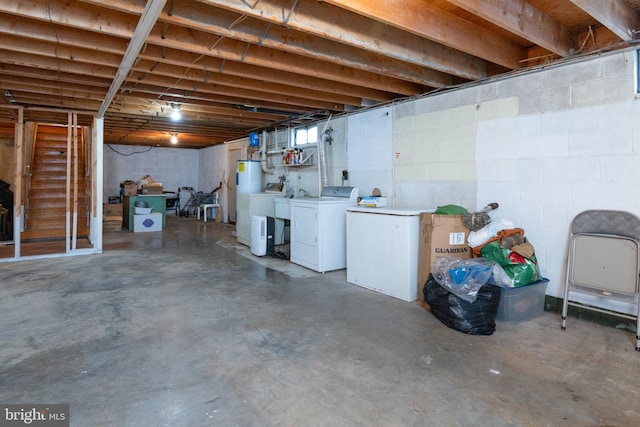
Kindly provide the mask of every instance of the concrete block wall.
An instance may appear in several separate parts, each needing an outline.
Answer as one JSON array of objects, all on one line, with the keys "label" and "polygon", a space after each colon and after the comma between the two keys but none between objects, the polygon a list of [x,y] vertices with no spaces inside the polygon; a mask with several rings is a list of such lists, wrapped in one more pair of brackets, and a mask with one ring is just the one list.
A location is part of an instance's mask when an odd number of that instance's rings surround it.
[{"label": "concrete block wall", "polygon": [[[319,123],[318,126],[319,137],[322,130],[332,128],[331,136],[333,140],[331,143],[325,142],[325,148],[327,159],[327,182],[329,186],[338,186],[342,185],[342,171],[348,169],[348,124],[347,117],[344,116],[331,119],[328,123],[325,121]],[[346,181],[343,185],[354,185]]]},{"label": "concrete block wall", "polygon": [[388,198],[388,202],[392,202],[395,197],[393,182],[393,110],[388,106],[350,115],[348,119],[348,152],[347,169],[349,173],[349,182],[344,184],[357,187],[361,196],[371,195],[374,188],[380,189],[382,195]]},{"label": "concrete block wall", "polygon": [[[319,176],[319,157],[317,144],[312,144],[307,148],[301,146],[304,158],[311,154],[312,166],[281,166],[281,155],[277,153],[269,156],[268,166],[273,167],[273,172],[264,175],[267,182],[278,182],[280,176],[284,175],[289,194],[293,194],[297,197],[304,195],[298,190],[303,189],[312,196],[319,196],[321,189],[321,182]],[[341,185],[342,170],[347,169],[347,138],[346,117],[331,118],[327,126],[327,121],[317,122],[318,138],[325,128],[332,128],[332,134],[333,142],[324,144],[327,161],[327,177],[328,185]],[[282,137],[278,146],[282,148]]]},{"label": "concrete block wall", "polygon": [[[550,279],[547,294],[562,298],[566,275],[567,247],[571,220],[585,209],[606,209],[625,210],[640,216],[640,104],[635,93],[635,50],[626,50],[584,59],[402,103],[394,106],[394,183],[398,203],[432,207],[447,203],[462,205],[470,210],[477,210],[494,201],[502,205],[494,216],[510,219],[523,228],[536,250],[542,274]],[[579,298],[588,303],[625,312],[634,312],[632,307],[606,299]]]},{"label": "concrete block wall", "polygon": [[434,209],[439,205],[456,204],[470,209],[476,206],[476,139],[478,123],[478,108],[476,104],[460,105],[460,92],[451,92],[445,94],[420,99],[396,106],[394,110],[393,139],[394,163],[394,190],[397,204]]},{"label": "concrete block wall", "polygon": [[180,187],[189,186],[198,189],[198,150],[154,147],[150,150],[144,147],[116,145],[111,145],[112,149],[105,145],[103,151],[103,174],[104,178],[103,191],[103,201],[108,201],[108,196],[118,196],[120,192],[120,183],[126,180],[139,181],[144,175],[150,175],[156,182],[162,182],[164,189],[177,192]]},{"label": "concrete block wall", "polygon": [[[528,237],[534,245],[543,274],[551,279],[546,294],[562,297],[566,275],[567,248],[571,221],[579,213],[588,209],[626,210],[640,216],[640,206],[637,185],[640,181],[640,161],[638,146],[634,139],[639,133],[640,106],[635,97],[634,51],[620,52],[513,78],[496,83],[496,94],[508,94],[508,99],[517,106],[516,115],[499,117],[479,122],[478,143],[478,207],[494,200],[501,203],[499,214],[525,229]],[[578,297],[584,302],[631,313],[634,309],[626,305],[591,297]]]}]

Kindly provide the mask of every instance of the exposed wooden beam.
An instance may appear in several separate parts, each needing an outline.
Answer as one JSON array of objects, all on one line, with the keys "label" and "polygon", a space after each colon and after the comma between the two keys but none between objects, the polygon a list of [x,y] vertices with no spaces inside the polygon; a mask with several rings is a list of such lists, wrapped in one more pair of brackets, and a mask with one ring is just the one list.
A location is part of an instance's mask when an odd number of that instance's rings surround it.
[{"label": "exposed wooden beam", "polygon": [[[184,79],[233,86],[232,81],[237,81],[235,86],[247,89],[302,96],[351,105],[361,105],[361,101],[356,102],[355,98],[386,101],[391,99],[391,95],[387,92],[330,80],[296,74],[266,68],[207,56],[194,63],[194,56],[180,55],[185,58],[183,62],[177,62],[178,54],[167,49],[149,47],[139,54],[139,58],[148,59],[154,66],[154,74],[164,74],[159,70],[174,68],[171,72],[164,75]],[[42,25],[36,21],[0,14],[0,45],[13,47],[17,52],[47,55],[58,58],[58,71],[77,72],[80,76],[95,75],[95,72],[88,72],[85,67],[93,68],[89,64],[102,64],[110,67],[100,69],[108,72],[101,77],[112,79],[114,72],[111,67],[118,62],[126,47],[121,38],[108,35],[88,32],[82,33],[75,28],[61,27],[54,31],[50,26]],[[344,100],[337,100],[341,95],[354,98],[351,102]],[[138,61],[133,69],[144,73]]]},{"label": "exposed wooden beam", "polygon": [[157,46],[170,47],[178,52],[189,51],[241,63],[246,63],[257,66],[274,69],[280,71],[338,81],[343,83],[355,85],[365,85],[374,89],[407,95],[415,95],[422,92],[423,86],[415,83],[402,80],[389,75],[384,75],[344,66],[337,63],[301,57],[282,51],[224,38],[212,48],[217,38],[211,37],[211,44],[202,42],[204,37],[200,35],[196,37],[192,32],[185,29],[175,28],[170,35],[163,37],[160,32],[152,32],[149,38],[150,42]]},{"label": "exposed wooden beam", "polygon": [[[143,72],[149,68],[150,61],[143,61],[132,68],[139,73],[126,77],[127,89],[136,85],[155,86],[155,92],[178,97],[183,97],[187,94],[195,99],[199,92],[203,97],[207,94],[214,96],[216,102],[224,102],[237,105],[239,99],[248,104],[263,103],[288,105],[293,112],[301,108],[343,110],[344,104],[359,106],[363,99],[335,94],[323,94],[307,89],[288,88],[283,85],[265,84],[246,79],[240,79],[234,83],[225,75],[216,80],[215,75],[211,78],[204,73],[193,71],[185,75],[184,68],[178,68],[170,73],[168,69],[148,75]],[[15,65],[0,64],[0,75],[4,72],[20,76],[19,81],[28,76],[32,78],[50,80],[52,87],[68,86],[76,88],[84,83],[98,98],[103,99],[111,81],[106,79],[113,75],[113,69],[104,70],[98,65],[108,65],[109,59],[88,50],[75,49],[73,53],[73,63],[67,55],[64,47],[59,47],[56,53],[58,58],[39,55],[39,48],[48,53],[55,51],[46,49],[46,43],[33,44],[26,40],[11,38],[11,44],[17,48],[18,52],[0,51],[5,62],[12,64],[39,65],[39,70],[22,72],[22,68]],[[0,44],[5,43],[8,36],[0,34]],[[106,78],[90,77],[97,74]],[[39,84],[33,87],[37,91],[38,86],[48,86]],[[199,80],[191,80],[192,75]],[[96,72],[92,72],[94,65]],[[231,87],[226,83],[233,83]],[[76,72],[81,74],[75,77]]]},{"label": "exposed wooden beam", "polygon": [[574,37],[569,29],[551,17],[524,0],[447,0],[450,2],[492,23],[545,48],[563,57],[570,55],[576,48]]},{"label": "exposed wooden beam", "polygon": [[294,54],[320,61],[328,62],[364,71],[386,75],[424,85],[435,87],[443,87],[451,85],[451,77],[444,72],[425,67],[424,61],[418,64],[399,60],[392,55],[352,48],[342,43],[312,36],[303,32],[250,19],[233,24],[238,19],[236,15],[220,10],[216,11],[210,7],[200,4],[184,4],[188,2],[180,2],[175,5],[170,16],[166,14],[162,19],[171,24],[167,32],[168,37],[176,36],[175,29],[194,29],[258,46]]},{"label": "exposed wooden beam", "polygon": [[342,111],[345,107],[341,104],[329,103],[317,101],[310,99],[295,99],[291,97],[282,96],[278,97],[270,94],[256,94],[247,92],[244,97],[240,94],[236,92],[229,92],[233,95],[225,95],[225,88],[217,88],[218,90],[199,91],[187,92],[179,88],[169,88],[158,86],[139,84],[133,84],[125,83],[122,87],[122,92],[134,91],[140,93],[145,93],[152,99],[162,99],[171,98],[174,102],[187,101],[193,104],[202,101],[213,102],[235,106],[239,104],[246,105],[261,105],[266,107],[266,105],[272,105],[274,110],[291,111],[293,112],[302,109],[323,110],[325,109]]},{"label": "exposed wooden beam", "polygon": [[108,91],[106,96],[96,115],[96,119],[103,119],[106,111],[134,63],[148,36],[156,22],[167,0],[148,0],[147,4],[136,28],[122,60],[112,84]]},{"label": "exposed wooden beam", "polygon": [[[392,27],[379,24],[361,16],[352,14],[314,1],[299,1],[283,26],[283,7],[281,2],[261,1],[253,7],[244,1],[221,1],[197,0],[176,2],[170,14],[163,13],[160,19],[169,23],[210,32],[241,40],[312,57],[329,55],[356,63],[360,66],[374,66],[376,61],[384,60],[386,67],[393,66],[401,70],[400,61],[468,79],[486,78],[486,63],[480,59],[413,34],[409,34]],[[117,0],[84,0],[92,3],[132,12],[130,3]],[[372,53],[367,56],[352,49],[346,49],[346,45]],[[252,18],[235,23],[238,13]],[[307,38],[301,37],[302,33],[317,36],[311,44]],[[224,10],[211,9],[211,5],[235,12],[231,15]],[[429,84],[435,86],[437,79]]]},{"label": "exposed wooden beam", "polygon": [[[277,70],[332,80],[353,85],[365,85],[371,88],[409,96],[424,92],[424,86],[385,75],[353,68],[327,61],[302,57],[286,52],[236,40],[224,38],[219,42],[220,37],[215,34],[195,31],[182,27],[172,27],[170,32],[165,32],[159,27],[150,34],[148,41],[153,44],[183,52],[190,52]],[[118,12],[108,13],[90,6],[86,8],[72,8],[55,3],[50,6],[48,11],[43,11],[34,0],[25,0],[18,5],[13,2],[0,3],[0,10],[14,15],[49,21],[49,22],[123,38],[130,38],[133,33],[133,18]]]},{"label": "exposed wooden beam", "polygon": [[622,0],[571,0],[571,2],[582,9],[609,29],[624,41],[630,41],[637,38],[637,32],[640,31],[640,19],[636,11]]},{"label": "exposed wooden beam", "polygon": [[521,68],[520,60],[526,57],[526,51],[514,43],[499,36],[488,29],[472,23],[445,11],[423,0],[388,0],[384,2],[375,2],[368,0],[324,0],[324,2],[351,11],[429,39],[458,50],[511,69]]}]

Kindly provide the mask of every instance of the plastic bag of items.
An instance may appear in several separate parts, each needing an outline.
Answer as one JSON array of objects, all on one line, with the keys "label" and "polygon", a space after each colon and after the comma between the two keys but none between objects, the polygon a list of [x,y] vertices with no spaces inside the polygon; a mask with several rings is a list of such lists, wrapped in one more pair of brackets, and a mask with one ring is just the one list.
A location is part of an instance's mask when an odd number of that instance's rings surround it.
[{"label": "plastic bag of items", "polygon": [[504,230],[498,233],[498,235],[489,242],[479,247],[473,249],[473,252],[486,259],[494,261],[498,263],[510,280],[510,283],[501,283],[501,286],[512,287],[523,286],[534,282],[542,278],[540,274],[534,247],[525,237],[523,229],[517,228],[512,230]]},{"label": "plastic bag of items", "polygon": [[474,302],[469,302],[446,289],[438,283],[433,274],[429,274],[428,279],[423,288],[424,298],[430,307],[430,312],[445,325],[461,332],[473,335],[490,335],[494,332],[496,327],[495,318],[498,311],[501,289],[498,285],[485,284],[479,288]]},{"label": "plastic bag of items", "polygon": [[464,259],[449,257],[439,259],[435,262],[431,272],[438,283],[450,292],[470,303],[475,302],[479,289],[490,281],[493,269],[498,263],[484,258]]},{"label": "plastic bag of items", "polygon": [[467,241],[470,247],[473,248],[483,245],[497,237],[498,233],[503,230],[515,229],[514,224],[512,221],[504,219],[492,219],[490,223],[476,231],[470,231]]},{"label": "plastic bag of items", "polygon": [[484,246],[481,251],[481,256],[488,259],[498,262],[506,274],[512,281],[504,286],[510,287],[516,287],[530,284],[542,278],[540,274],[536,258],[533,252],[533,248],[530,244],[526,245],[526,250],[530,255],[526,257],[514,250],[502,247],[496,240]]}]

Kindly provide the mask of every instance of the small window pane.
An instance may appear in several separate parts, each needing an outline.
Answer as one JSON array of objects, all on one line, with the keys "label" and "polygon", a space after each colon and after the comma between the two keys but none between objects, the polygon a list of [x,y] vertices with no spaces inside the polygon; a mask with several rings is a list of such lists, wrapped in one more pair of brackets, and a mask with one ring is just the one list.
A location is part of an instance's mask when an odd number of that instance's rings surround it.
[{"label": "small window pane", "polygon": [[297,129],[296,132],[295,144],[298,145],[302,145],[307,143],[307,130],[305,129]]},{"label": "small window pane", "polygon": [[318,142],[317,133],[317,126],[312,126],[314,127],[309,128],[307,134],[307,142],[310,143],[314,143]]}]

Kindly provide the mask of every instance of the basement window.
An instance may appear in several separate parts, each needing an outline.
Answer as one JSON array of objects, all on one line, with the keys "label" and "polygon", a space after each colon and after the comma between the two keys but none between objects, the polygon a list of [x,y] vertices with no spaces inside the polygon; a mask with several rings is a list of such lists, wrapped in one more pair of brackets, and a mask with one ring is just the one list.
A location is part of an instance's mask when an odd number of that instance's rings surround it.
[{"label": "basement window", "polygon": [[317,143],[318,132],[317,131],[317,125],[312,126],[300,128],[295,129],[294,134],[294,146]]}]

